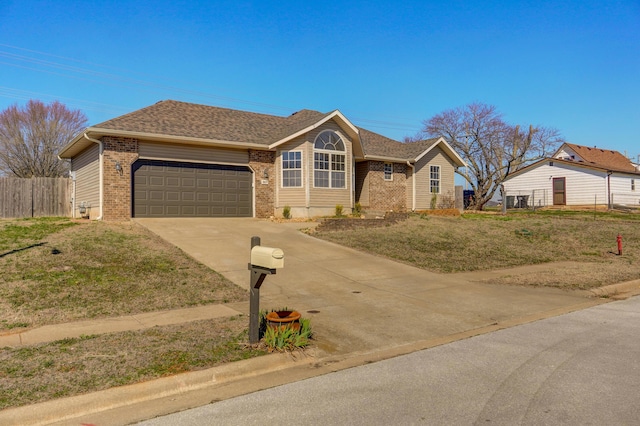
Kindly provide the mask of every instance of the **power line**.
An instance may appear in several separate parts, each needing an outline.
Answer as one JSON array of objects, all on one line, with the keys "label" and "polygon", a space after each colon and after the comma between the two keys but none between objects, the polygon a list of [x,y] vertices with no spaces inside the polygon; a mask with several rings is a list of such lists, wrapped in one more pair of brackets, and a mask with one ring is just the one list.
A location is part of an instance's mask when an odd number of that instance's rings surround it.
[{"label": "power line", "polygon": [[[54,75],[79,81],[84,81],[114,87],[120,87],[150,93],[154,93],[158,90],[194,97],[214,100],[218,103],[222,101],[232,105],[241,104],[250,105],[272,114],[274,110],[291,112],[297,109],[278,105],[250,101],[230,96],[215,95],[207,92],[187,89],[175,86],[142,79],[128,77],[116,72],[126,72],[131,73],[131,71],[53,54],[0,43],[2,47],[32,54],[32,57],[0,49],[0,56],[6,59],[0,63],[9,66]],[[27,94],[44,95],[52,99],[69,99],[77,106],[81,104],[84,109],[103,111],[128,111],[125,107],[103,104],[96,102],[75,99],[3,87],[0,93],[4,93],[5,97],[11,96],[21,99],[26,99]],[[354,122],[363,123],[370,128],[406,131],[414,134],[420,129],[419,125],[385,119],[380,120],[351,117]],[[102,70],[113,70],[117,73],[101,71],[81,66],[77,66],[39,58],[33,55],[38,55],[68,62],[86,65],[90,67],[98,67]],[[149,74],[133,73],[150,77],[154,79],[167,81],[166,77]],[[183,82],[172,80],[178,83]]]}]

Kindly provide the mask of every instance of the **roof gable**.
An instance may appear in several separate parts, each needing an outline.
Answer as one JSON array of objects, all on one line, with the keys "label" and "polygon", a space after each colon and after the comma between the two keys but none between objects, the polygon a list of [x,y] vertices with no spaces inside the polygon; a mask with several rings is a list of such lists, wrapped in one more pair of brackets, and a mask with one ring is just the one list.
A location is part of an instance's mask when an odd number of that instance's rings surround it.
[{"label": "roof gable", "polygon": [[[290,126],[281,132],[282,137],[269,145],[269,148],[272,149],[320,126],[330,120],[334,120],[342,128],[355,140],[358,136],[358,129],[337,110],[324,114],[315,111],[303,110],[304,115],[301,119],[291,120]],[[288,118],[291,119],[298,115],[298,112]]]}]

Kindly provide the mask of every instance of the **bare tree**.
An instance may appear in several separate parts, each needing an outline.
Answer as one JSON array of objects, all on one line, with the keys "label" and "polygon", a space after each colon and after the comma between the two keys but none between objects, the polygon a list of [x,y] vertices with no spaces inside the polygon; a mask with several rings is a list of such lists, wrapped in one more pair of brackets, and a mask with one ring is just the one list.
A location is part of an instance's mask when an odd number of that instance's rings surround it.
[{"label": "bare tree", "polygon": [[26,178],[31,177],[51,177],[64,176],[68,171],[68,164],[57,157],[58,151],[86,126],[87,120],[86,116],[79,110],[70,110],[64,105],[57,101],[47,105],[37,100],[30,100],[23,109],[15,105],[9,107],[0,113],[0,173]]},{"label": "bare tree", "polygon": [[520,126],[507,124],[494,106],[480,103],[473,103],[463,107],[447,110],[424,121],[423,135],[427,137],[443,137],[462,157],[468,166],[466,171],[456,171],[467,180],[475,194],[471,207],[480,210],[490,201],[508,174],[544,157],[550,155],[563,140],[558,130],[551,128],[529,125],[527,131],[522,131]]}]

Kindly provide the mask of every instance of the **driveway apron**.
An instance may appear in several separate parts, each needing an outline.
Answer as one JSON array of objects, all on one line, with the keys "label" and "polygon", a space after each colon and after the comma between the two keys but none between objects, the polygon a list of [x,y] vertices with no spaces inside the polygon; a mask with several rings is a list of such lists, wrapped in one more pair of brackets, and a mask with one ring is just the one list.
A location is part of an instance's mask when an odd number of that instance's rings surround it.
[{"label": "driveway apron", "polygon": [[[365,353],[481,328],[490,325],[561,310],[579,309],[588,302],[582,294],[552,289],[503,286],[474,282],[471,274],[451,275],[435,273],[317,239],[298,230],[316,225],[310,222],[289,222],[283,223],[247,218],[174,218],[148,219],[135,219],[140,224],[241,287],[248,289],[250,274],[248,270],[251,236],[260,236],[262,245],[281,248],[285,255],[284,268],[267,277],[260,290],[260,309],[294,308],[310,319],[318,347],[328,353],[335,354],[360,352]],[[228,305],[248,315],[248,294],[247,301]]]}]

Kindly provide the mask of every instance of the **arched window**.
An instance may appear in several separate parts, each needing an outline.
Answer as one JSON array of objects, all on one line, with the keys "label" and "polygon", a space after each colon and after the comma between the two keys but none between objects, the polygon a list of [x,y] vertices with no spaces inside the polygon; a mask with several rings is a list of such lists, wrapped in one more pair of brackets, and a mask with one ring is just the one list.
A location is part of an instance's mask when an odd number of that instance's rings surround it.
[{"label": "arched window", "polygon": [[314,143],[314,186],[326,188],[346,188],[345,157],[345,144],[337,133],[330,130],[320,132]]}]

